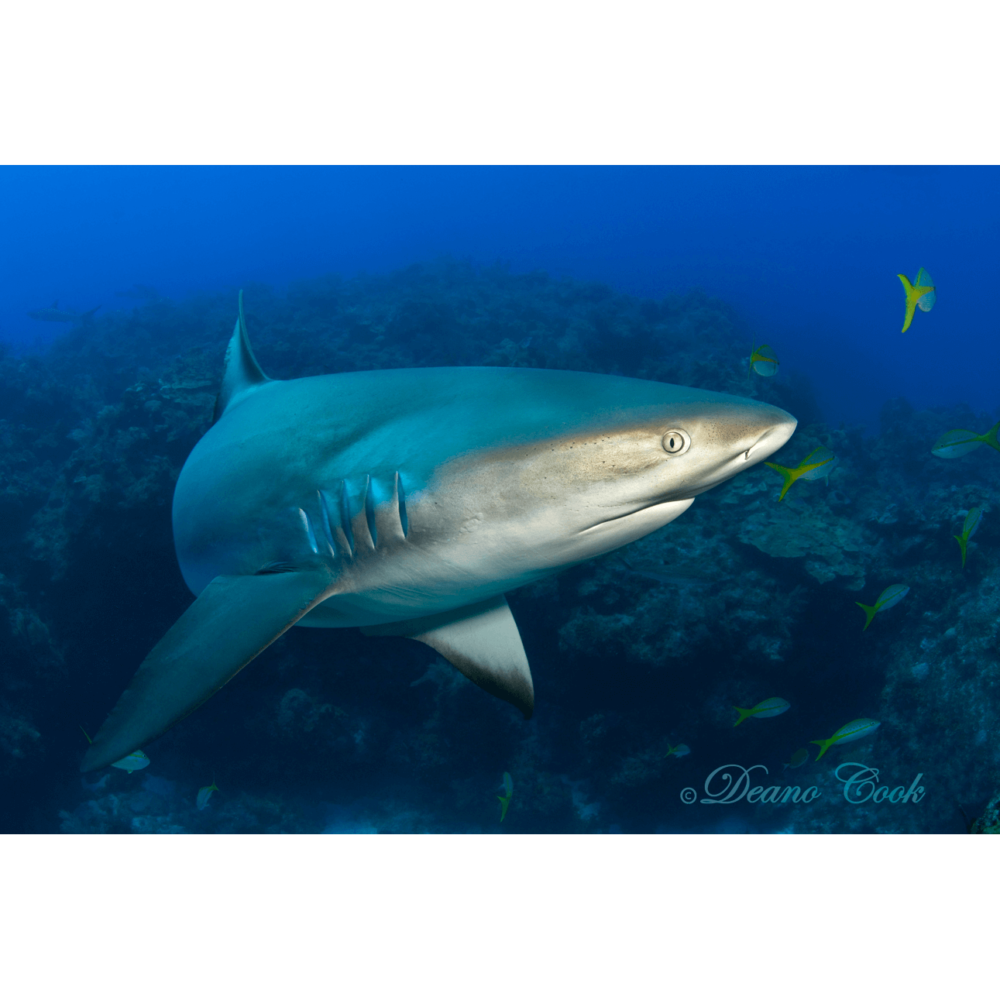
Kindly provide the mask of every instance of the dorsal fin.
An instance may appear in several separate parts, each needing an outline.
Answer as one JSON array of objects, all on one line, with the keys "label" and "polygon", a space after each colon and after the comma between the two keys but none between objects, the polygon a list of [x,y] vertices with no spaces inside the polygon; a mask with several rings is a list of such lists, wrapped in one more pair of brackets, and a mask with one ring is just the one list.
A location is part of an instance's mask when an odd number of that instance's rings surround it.
[{"label": "dorsal fin", "polygon": [[243,291],[239,291],[239,315],[226,352],[224,374],[221,388],[216,401],[213,423],[221,417],[225,411],[235,400],[246,392],[270,380],[262,371],[254,355],[248,339],[243,307]]}]

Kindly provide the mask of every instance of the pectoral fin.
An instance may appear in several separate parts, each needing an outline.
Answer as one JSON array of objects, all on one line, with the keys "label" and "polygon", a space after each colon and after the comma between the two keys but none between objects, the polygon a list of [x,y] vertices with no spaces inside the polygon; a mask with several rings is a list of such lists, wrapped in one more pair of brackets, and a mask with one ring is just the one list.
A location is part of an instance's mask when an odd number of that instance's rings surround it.
[{"label": "pectoral fin", "polygon": [[320,567],[296,571],[253,576],[217,576],[148,655],[86,752],[81,768],[85,772],[106,766],[153,740],[208,699],[248,663],[328,594],[333,579],[328,569]]},{"label": "pectoral fin", "polygon": [[532,715],[534,699],[532,678],[520,635],[504,595],[486,601],[449,612],[401,622],[362,628],[364,634],[372,636],[404,636],[423,642],[436,650],[468,678],[488,692],[520,709],[527,720]]}]

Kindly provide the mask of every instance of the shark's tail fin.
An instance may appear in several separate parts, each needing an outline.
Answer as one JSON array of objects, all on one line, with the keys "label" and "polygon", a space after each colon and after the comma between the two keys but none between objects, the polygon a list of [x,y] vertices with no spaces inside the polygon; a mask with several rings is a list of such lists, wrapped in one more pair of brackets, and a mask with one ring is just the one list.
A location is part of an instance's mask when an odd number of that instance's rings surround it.
[{"label": "shark's tail fin", "polygon": [[862,631],[866,631],[877,611],[877,606],[869,606],[859,602],[854,602],[866,613],[866,621]]},{"label": "shark's tail fin", "polygon": [[79,315],[80,323],[87,323],[92,321],[95,314],[101,308],[101,304]]}]

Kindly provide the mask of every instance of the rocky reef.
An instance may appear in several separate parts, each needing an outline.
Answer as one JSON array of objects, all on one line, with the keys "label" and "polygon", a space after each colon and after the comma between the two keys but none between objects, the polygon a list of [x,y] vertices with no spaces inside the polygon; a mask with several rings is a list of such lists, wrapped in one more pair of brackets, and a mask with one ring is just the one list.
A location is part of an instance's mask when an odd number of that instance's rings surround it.
[{"label": "rocky reef", "polygon": [[[235,288],[181,302],[158,299],[78,327],[42,356],[0,355],[0,770],[7,793],[5,831],[122,832],[704,831],[965,832],[964,812],[996,827],[1000,718],[1000,455],[986,446],[954,462],[933,457],[929,448],[942,432],[959,426],[984,431],[996,418],[961,408],[916,412],[903,400],[886,401],[878,434],[824,424],[804,378],[747,376],[751,336],[730,308],[701,294],[642,301],[597,285],[445,260],[388,275],[306,281],[280,294],[260,285],[245,289],[248,326],[264,370],[278,378],[360,369],[468,364],[568,368],[662,380],[765,399],[796,414],[800,429],[773,461],[792,467],[821,445],[838,458],[827,480],[798,481],[779,503],[780,476],[762,465],[701,496],[680,520],[629,547],[509,595],[535,675],[537,708],[530,723],[468,682],[424,646],[402,639],[366,639],[354,630],[293,629],[196,713],[148,748],[148,769],[79,778],[85,731],[97,728],[141,660],[191,600],[174,558],[170,519],[172,489],[187,453],[209,425],[235,309]],[[727,764],[754,770],[740,801],[703,803],[712,771]],[[813,744],[860,716],[882,723],[871,739],[835,745],[817,761]],[[911,587],[901,604],[877,615],[867,631],[857,601],[870,604],[893,582]],[[790,701],[789,712],[734,725],[735,711],[777,695]],[[986,512],[963,571],[955,536],[972,506]],[[515,794],[503,825],[496,797],[504,770],[512,774]],[[869,789],[848,781],[849,765],[877,771]],[[216,778],[219,789],[204,810],[196,807],[197,790]],[[783,771],[798,748],[811,749],[809,762]]]},{"label": "rocky reef", "polygon": [[982,815],[970,823],[968,832],[976,834],[1000,834],[1000,793],[998,793],[987,805]]}]

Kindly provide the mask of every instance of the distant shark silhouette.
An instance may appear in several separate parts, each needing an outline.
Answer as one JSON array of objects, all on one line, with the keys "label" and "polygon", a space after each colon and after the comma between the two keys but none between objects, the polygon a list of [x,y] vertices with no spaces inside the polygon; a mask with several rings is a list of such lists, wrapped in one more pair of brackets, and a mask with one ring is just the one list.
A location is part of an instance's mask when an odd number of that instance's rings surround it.
[{"label": "distant shark silhouette", "polygon": [[241,293],[239,315],[228,349],[215,423],[192,450],[180,474],[172,504],[175,546],[184,579],[197,598],[149,654],[85,754],[84,772],[110,764],[146,744],[200,705],[293,624],[330,628],[361,626],[366,634],[407,636],[428,644],[480,687],[532,715],[534,700],[532,674],[504,593],[635,541],[675,519],[703,492],[770,456],[790,438],[797,421],[775,406],[713,392],[621,377],[551,370],[460,367],[356,372],[278,381],[264,376],[247,340]]},{"label": "distant shark silhouette", "polygon": [[73,310],[59,309],[58,301],[54,301],[52,307],[29,311],[26,315],[30,318],[41,321],[68,323],[85,323],[90,321],[101,306],[97,306],[90,310],[82,313]]}]

